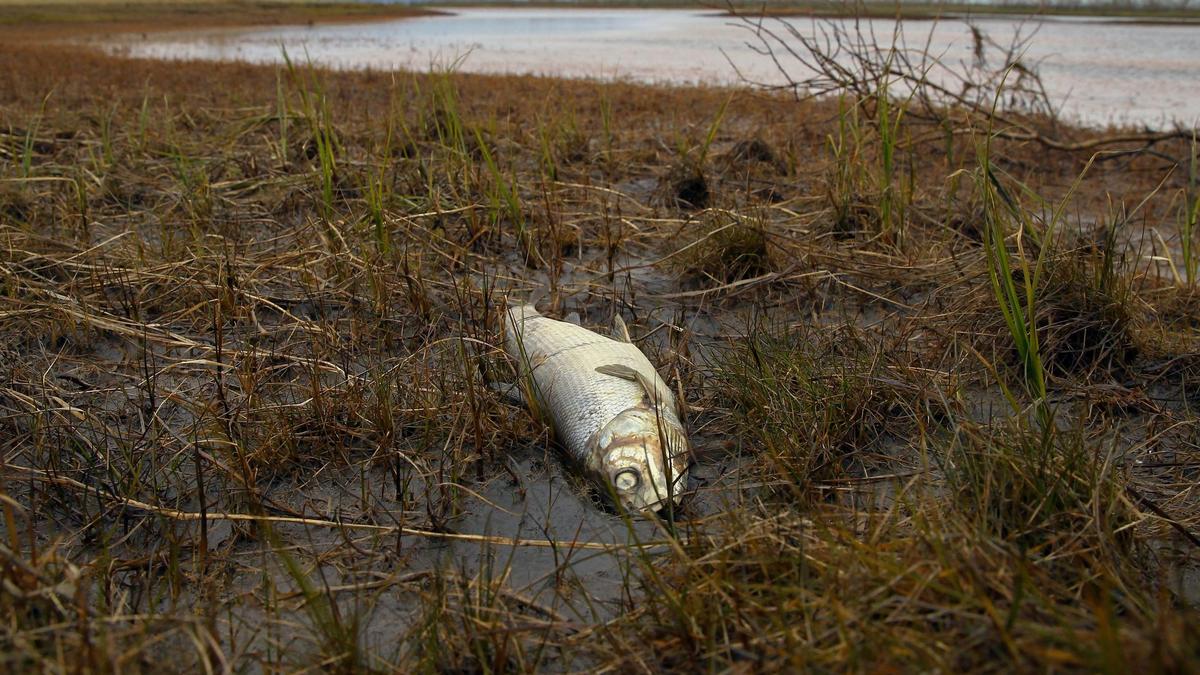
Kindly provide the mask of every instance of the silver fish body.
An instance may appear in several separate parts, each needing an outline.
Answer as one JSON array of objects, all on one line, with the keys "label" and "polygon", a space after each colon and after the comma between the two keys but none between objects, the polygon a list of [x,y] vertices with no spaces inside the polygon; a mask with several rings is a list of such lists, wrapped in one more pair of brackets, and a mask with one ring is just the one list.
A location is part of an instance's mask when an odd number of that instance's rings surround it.
[{"label": "silver fish body", "polygon": [[686,480],[688,461],[687,443],[674,395],[643,353],[634,344],[606,337],[577,325],[544,317],[531,305],[509,308],[506,332],[506,349],[516,362],[526,396],[551,425],[560,444],[581,468],[626,508],[636,511],[657,510],[669,502],[678,503]]}]

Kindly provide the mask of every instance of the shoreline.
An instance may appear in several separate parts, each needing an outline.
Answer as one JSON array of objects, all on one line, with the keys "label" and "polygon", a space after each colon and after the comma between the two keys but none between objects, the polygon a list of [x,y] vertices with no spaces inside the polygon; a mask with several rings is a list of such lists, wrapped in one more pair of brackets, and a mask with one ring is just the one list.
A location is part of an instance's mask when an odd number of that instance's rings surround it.
[{"label": "shoreline", "polygon": [[978,6],[960,3],[907,5],[899,8],[886,4],[841,5],[834,3],[803,3],[753,7],[723,6],[715,4],[661,1],[597,3],[509,2],[444,2],[407,5],[345,2],[327,3],[282,2],[248,3],[226,0],[155,3],[111,3],[102,0],[74,5],[66,3],[0,3],[0,36],[15,43],[127,33],[226,28],[366,22],[451,14],[459,9],[664,10],[696,11],[715,18],[739,16],[781,19],[894,18],[910,21],[1013,19],[1020,18],[1053,21],[1087,20],[1135,25],[1200,25],[1200,10],[1125,10],[1113,7],[1040,8],[1032,5]]},{"label": "shoreline", "polygon": [[489,8],[564,9],[672,9],[710,12],[717,16],[741,15],[786,18],[899,18],[907,20],[932,20],[949,18],[1034,17],[1049,19],[1090,18],[1127,21],[1142,24],[1200,23],[1200,9],[1186,10],[1125,8],[1114,6],[1042,7],[1035,4],[987,5],[956,2],[908,4],[900,7],[887,3],[787,2],[768,6],[761,3],[733,3],[732,7],[727,3],[660,0],[568,3],[539,1],[529,2],[480,2],[469,0],[458,2],[451,0],[416,6],[434,7],[448,10]]},{"label": "shoreline", "polygon": [[[175,53],[138,54],[136,50],[122,50],[117,42],[137,42],[139,32],[144,40],[151,32],[161,35],[178,34],[201,30],[232,31],[254,27],[295,26],[303,30],[304,25],[369,22],[424,16],[448,16],[456,12],[519,11],[515,5],[497,6],[466,4],[440,8],[341,4],[312,6],[286,3],[253,6],[253,11],[236,11],[240,5],[219,0],[211,4],[190,2],[158,7],[156,14],[133,22],[129,18],[140,6],[126,5],[111,7],[100,4],[97,15],[75,17],[73,22],[63,19],[44,19],[45,23],[20,32],[21,39],[10,40],[13,45],[54,43],[78,50],[99,50],[120,58],[160,58],[167,61],[187,60],[186,56]],[[635,74],[600,76],[588,73],[482,69],[473,72],[496,75],[525,73],[539,77],[611,81],[619,81],[632,78],[650,86],[740,86],[737,82],[687,80],[640,78]],[[1105,129],[1142,127],[1164,131],[1181,123],[1176,119],[1117,119],[1088,116],[1085,111],[1066,111],[1059,121],[1074,127],[1100,132]],[[709,12],[692,14],[693,21],[721,20],[722,14]],[[401,70],[422,70],[419,65],[400,63],[385,67]],[[0,3],[0,21],[10,18],[16,6],[6,7]],[[1014,17],[992,14],[979,20],[1013,21]],[[566,7],[559,5],[553,11],[595,11],[585,7]],[[354,68],[330,63],[331,70],[342,71]],[[228,57],[248,63],[262,63],[257,59]],[[22,25],[12,24],[6,27],[13,33]],[[103,47],[104,42],[115,43],[112,50]],[[0,22],[0,37],[4,36],[5,26]],[[677,7],[666,11],[691,12]],[[1061,20],[1054,18],[1042,18],[1049,23]],[[1103,20],[1091,20],[1098,24],[1110,23]],[[640,11],[618,8],[614,11]],[[754,21],[753,17],[742,17],[746,21]]]},{"label": "shoreline", "polygon": [[85,4],[80,9],[57,4],[0,4],[0,36],[12,44],[35,44],[45,40],[97,37],[113,34],[223,28],[247,28],[268,26],[332,24],[377,21],[443,15],[449,12],[425,6],[346,3],[315,4],[293,3],[274,3],[252,4],[219,1],[210,3],[149,4],[143,3],[112,5],[105,3]]},{"label": "shoreline", "polygon": [[[1195,16],[1172,18],[1141,17],[1136,15],[1047,13],[1029,12],[985,12],[979,13],[951,11],[938,14],[904,14],[899,17],[901,21],[918,22],[931,22],[953,20],[989,21],[1002,20],[1033,20],[1044,22],[1110,24],[1152,26],[1200,26],[1200,17]],[[771,11],[740,14],[728,11],[719,12],[713,15],[724,17],[759,17],[771,19],[848,19],[855,18],[877,20],[897,18],[894,14],[878,13],[857,15],[817,10],[785,9],[775,12]]]}]

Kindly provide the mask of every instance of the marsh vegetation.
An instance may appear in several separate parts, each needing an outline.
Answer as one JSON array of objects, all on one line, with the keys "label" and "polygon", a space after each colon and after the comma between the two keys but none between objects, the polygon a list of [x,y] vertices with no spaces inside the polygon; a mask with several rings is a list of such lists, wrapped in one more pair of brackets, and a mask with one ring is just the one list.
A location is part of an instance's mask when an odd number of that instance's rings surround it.
[{"label": "marsh vegetation", "polygon": [[[0,575],[0,656],[6,668],[49,671],[256,670],[418,671],[898,669],[1188,671],[1197,663],[1200,531],[1200,278],[1197,144],[1185,133],[1075,129],[1028,110],[913,95],[885,59],[814,99],[749,89],[682,88],[445,73],[331,73],[294,59],[282,67],[139,61],[9,41],[0,47]],[[683,400],[697,457],[690,493],[671,519],[640,521],[615,512],[563,467],[545,426],[487,386],[513,374],[499,347],[503,300],[547,288],[546,310],[600,326],[619,313]]]}]

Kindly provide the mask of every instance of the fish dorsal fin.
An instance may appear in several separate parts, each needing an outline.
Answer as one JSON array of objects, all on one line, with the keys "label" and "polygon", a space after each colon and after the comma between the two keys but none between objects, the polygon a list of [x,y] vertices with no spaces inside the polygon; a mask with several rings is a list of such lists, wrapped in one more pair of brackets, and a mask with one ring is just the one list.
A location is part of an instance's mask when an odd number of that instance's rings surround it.
[{"label": "fish dorsal fin", "polygon": [[669,400],[669,393],[664,382],[660,388],[659,378],[648,376],[640,371],[624,364],[609,364],[595,368],[596,372],[638,383],[643,389],[646,395],[654,405]]},{"label": "fish dorsal fin", "polygon": [[623,319],[619,314],[615,314],[613,322],[613,338],[620,341],[628,343],[633,343],[628,329]]},{"label": "fish dorsal fin", "polygon": [[525,304],[532,306],[536,309],[537,305],[549,297],[549,288],[545,284],[532,290],[528,299]]}]

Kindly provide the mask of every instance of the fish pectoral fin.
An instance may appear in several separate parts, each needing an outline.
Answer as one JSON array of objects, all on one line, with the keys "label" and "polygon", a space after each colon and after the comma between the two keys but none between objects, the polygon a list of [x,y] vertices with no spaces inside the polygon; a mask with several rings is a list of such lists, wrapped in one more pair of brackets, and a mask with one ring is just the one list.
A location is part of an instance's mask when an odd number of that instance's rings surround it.
[{"label": "fish pectoral fin", "polygon": [[658,379],[647,375],[629,366],[622,364],[609,364],[595,368],[596,372],[638,383],[643,389],[650,401],[655,404],[668,399],[669,391],[665,389],[665,383],[660,386]]},{"label": "fish pectoral fin", "polygon": [[572,311],[564,317],[564,321],[578,326],[581,325],[581,318],[579,312],[575,311]]},{"label": "fish pectoral fin", "polygon": [[613,338],[620,341],[628,343],[632,343],[632,341],[628,328],[623,319],[619,314],[614,314],[613,325]]},{"label": "fish pectoral fin", "polygon": [[637,379],[651,402],[656,406],[666,401],[670,400],[671,394],[665,383],[660,378],[652,376],[648,376],[639,371],[637,374]]},{"label": "fish pectoral fin", "polygon": [[639,381],[639,373],[632,367],[622,364],[609,364],[595,368],[595,372],[631,381]]}]

